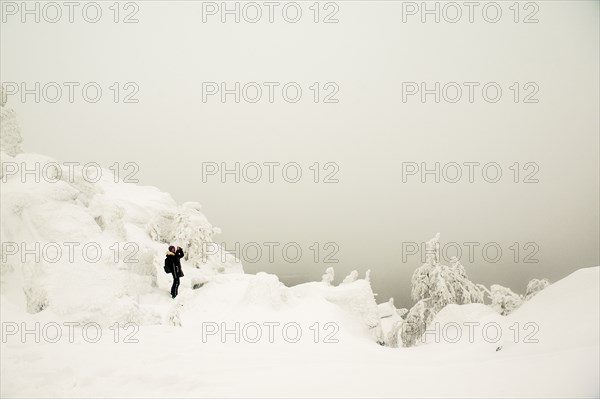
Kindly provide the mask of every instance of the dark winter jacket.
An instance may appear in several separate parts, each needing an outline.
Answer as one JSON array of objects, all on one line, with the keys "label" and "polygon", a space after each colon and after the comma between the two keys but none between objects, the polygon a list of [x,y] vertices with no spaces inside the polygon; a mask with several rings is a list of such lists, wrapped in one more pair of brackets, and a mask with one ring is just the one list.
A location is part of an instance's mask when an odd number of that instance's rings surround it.
[{"label": "dark winter jacket", "polygon": [[180,259],[184,257],[184,253],[182,249],[178,248],[176,252],[174,253],[167,251],[166,258],[166,263],[171,265],[172,274],[174,278],[179,277],[184,277],[181,266]]}]

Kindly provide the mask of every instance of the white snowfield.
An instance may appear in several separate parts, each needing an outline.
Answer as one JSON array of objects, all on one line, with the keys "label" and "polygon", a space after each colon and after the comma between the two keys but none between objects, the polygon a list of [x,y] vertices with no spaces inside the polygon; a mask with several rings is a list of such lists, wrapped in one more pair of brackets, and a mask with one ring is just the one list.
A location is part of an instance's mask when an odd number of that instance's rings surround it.
[{"label": "white snowfield", "polygon": [[[194,237],[208,240],[219,231],[210,225],[195,202],[178,206],[169,195],[151,187],[114,181],[112,173],[104,168],[99,182],[86,181],[77,167],[70,177],[65,166],[56,181],[30,181],[19,173],[4,173],[1,185],[1,237],[2,244],[0,317],[2,324],[1,397],[502,397],[599,397],[599,267],[582,269],[545,289],[509,316],[501,316],[483,304],[449,305],[436,316],[432,332],[426,334],[427,342],[412,348],[390,348],[378,345],[386,323],[379,319],[384,308],[377,306],[369,280],[352,277],[342,283],[312,282],[288,288],[271,274],[244,275],[241,263],[218,247],[200,248]],[[165,250],[169,242],[189,247],[179,296],[173,301],[169,293],[171,278],[162,269]],[[2,159],[32,169],[36,163],[56,162],[41,155],[18,153],[14,157],[2,152]],[[91,243],[102,251],[99,256],[81,249]],[[35,259],[36,243],[40,245],[40,259]]]}]

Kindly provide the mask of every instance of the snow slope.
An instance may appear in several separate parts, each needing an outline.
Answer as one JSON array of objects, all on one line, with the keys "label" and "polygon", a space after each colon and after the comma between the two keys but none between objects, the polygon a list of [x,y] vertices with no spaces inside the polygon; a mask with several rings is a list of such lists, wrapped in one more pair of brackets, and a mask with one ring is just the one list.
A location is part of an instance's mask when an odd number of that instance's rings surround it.
[{"label": "snow slope", "polygon": [[[447,326],[447,335],[455,336],[451,330],[451,323],[462,325],[466,322],[480,322],[481,328],[487,324],[497,323],[501,328],[503,338],[493,343],[496,329],[490,325],[487,338],[482,334],[473,334],[473,341],[480,344],[487,343],[495,347],[502,346],[502,351],[507,352],[515,350],[521,351],[525,349],[529,352],[543,352],[547,350],[567,350],[583,347],[597,347],[599,343],[600,319],[600,311],[599,266],[579,270],[543,290],[508,316],[502,316],[484,304],[448,305],[436,315],[432,324],[431,331],[435,331],[436,325],[440,330]],[[464,327],[465,334],[461,337],[460,343],[469,343],[469,335]],[[436,335],[432,334],[427,338],[427,342],[434,342]]]},{"label": "snow slope", "polygon": [[[375,345],[369,335],[351,330],[355,325],[354,314],[342,312],[338,306],[319,295],[308,294],[315,288],[287,289],[271,275],[220,275],[200,290],[188,291],[175,303],[173,309],[184,308],[179,327],[161,325],[141,327],[134,336],[140,342],[124,343],[122,338],[131,330],[121,329],[119,342],[115,343],[112,330],[105,330],[102,340],[96,343],[85,342],[77,331],[73,344],[62,338],[58,343],[21,343],[18,335],[10,336],[2,351],[2,397],[58,396],[63,397],[157,397],[166,396],[189,397],[261,396],[408,397],[486,397],[598,397],[598,313],[589,314],[598,307],[598,280],[600,267],[580,270],[532,299],[528,306],[505,318],[509,321],[539,322],[538,343],[504,342],[502,350],[496,351],[497,345],[477,340],[472,344],[434,344],[394,349]],[[448,307],[438,315],[437,321],[480,321],[494,316],[476,304]],[[222,322],[231,331],[235,331],[234,322],[262,324],[266,322],[279,323],[270,343],[265,327],[261,339],[253,344],[247,340],[256,336],[253,332],[239,333],[239,344],[231,332],[223,337]],[[322,326],[328,321],[340,327],[333,337],[337,342],[326,343],[323,333],[316,342],[311,327],[316,322]],[[294,333],[284,340],[281,326],[293,321],[301,326],[302,336],[298,342],[291,343]],[[581,328],[573,327],[571,339],[565,340],[562,326],[579,326],[586,317],[591,320]],[[204,326],[219,326],[219,332],[210,335]],[[494,318],[502,324],[502,315]]]}]

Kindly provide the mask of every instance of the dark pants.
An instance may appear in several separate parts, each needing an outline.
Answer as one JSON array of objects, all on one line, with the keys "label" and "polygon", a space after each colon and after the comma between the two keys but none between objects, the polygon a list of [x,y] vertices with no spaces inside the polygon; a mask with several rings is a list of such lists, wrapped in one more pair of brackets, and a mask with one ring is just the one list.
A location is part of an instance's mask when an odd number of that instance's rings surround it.
[{"label": "dark pants", "polygon": [[171,288],[171,294],[174,299],[178,294],[178,286],[179,288],[180,281],[179,277],[174,277],[173,284]]}]

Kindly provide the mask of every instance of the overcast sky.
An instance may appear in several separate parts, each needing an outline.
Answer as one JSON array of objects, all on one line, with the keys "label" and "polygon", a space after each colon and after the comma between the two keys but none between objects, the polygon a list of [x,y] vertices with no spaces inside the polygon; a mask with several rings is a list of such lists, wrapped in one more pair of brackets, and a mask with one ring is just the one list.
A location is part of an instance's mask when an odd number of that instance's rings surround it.
[{"label": "overcast sky", "polygon": [[[210,221],[224,231],[217,240],[233,250],[237,241],[252,259],[255,242],[264,251],[257,263],[245,258],[245,270],[275,272],[287,285],[320,278],[326,267],[334,266],[339,280],[352,270],[370,270],[379,302],[394,296],[398,305],[409,306],[410,276],[422,262],[420,254],[407,255],[407,251],[439,232],[449,255],[459,247],[471,280],[485,284],[500,283],[522,293],[529,278],[546,277],[556,281],[578,268],[599,265],[599,3],[595,1],[537,1],[511,9],[512,2],[498,2],[502,14],[494,24],[496,6],[481,1],[469,21],[468,8],[458,3],[463,16],[453,24],[457,9],[440,3],[440,22],[419,10],[421,4],[396,1],[340,1],[320,4],[318,17],[313,2],[297,2],[303,14],[294,24],[296,6],[288,6],[283,15],[283,2],[273,9],[274,23],[269,23],[268,7],[258,1],[263,17],[253,24],[256,8],[245,7],[238,24],[230,14],[222,24],[220,11],[201,1],[122,3],[116,24],[113,2],[98,2],[103,13],[98,23],[85,22],[80,4],[69,24],[67,7],[58,23],[49,23],[57,10],[41,8],[39,24],[29,15],[21,22],[20,2],[2,6],[0,79],[5,82],[63,85],[62,99],[55,103],[47,101],[55,96],[50,85],[38,104],[30,94],[23,101],[19,93],[7,97],[21,124],[25,151],[47,154],[61,161],[97,162],[106,168],[115,162],[139,164],[136,179],[170,193],[178,202],[199,201]],[[236,183],[233,175],[202,175],[214,165],[232,169],[239,162],[247,176]],[[94,104],[83,99],[81,87],[92,81],[103,90],[101,99]],[[239,81],[242,98],[236,103],[233,95],[207,94],[223,82],[232,90]],[[434,175],[406,174],[415,165],[432,169],[439,161],[442,178],[436,183]],[[421,81],[430,90],[440,81],[440,103],[434,101],[435,93],[420,97]],[[296,263],[289,262],[295,243],[304,251]],[[279,162],[271,184],[265,162]],[[71,104],[65,82],[78,82]],[[261,165],[262,178],[255,184],[253,163]],[[269,259],[269,242],[277,242],[272,263]],[[297,184],[293,181],[297,163],[303,173]],[[298,102],[292,102],[297,86],[303,90]],[[255,104],[256,86],[262,87],[262,96]],[[461,166],[462,178],[456,181],[456,164]],[[87,7],[87,18],[94,19],[94,9]],[[469,182],[469,162],[473,169],[473,182]],[[503,175],[493,184],[498,167]],[[463,96],[452,104],[460,87]],[[269,84],[273,89],[273,102],[269,101]],[[117,81],[120,98],[114,103]],[[288,261],[281,252],[287,243]],[[473,102],[469,101],[469,87],[473,87]],[[498,86],[503,93],[494,103]],[[284,179],[282,168],[290,163]],[[126,17],[138,23],[122,23]]]}]

